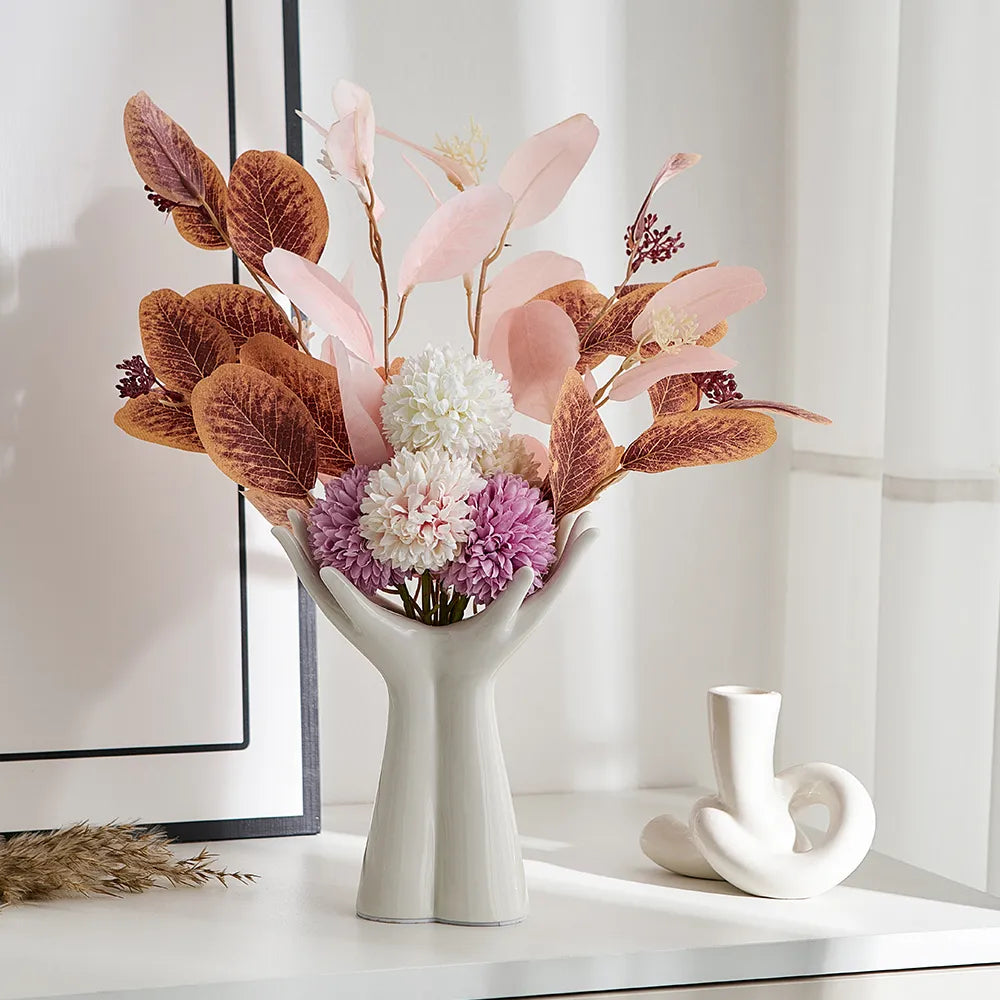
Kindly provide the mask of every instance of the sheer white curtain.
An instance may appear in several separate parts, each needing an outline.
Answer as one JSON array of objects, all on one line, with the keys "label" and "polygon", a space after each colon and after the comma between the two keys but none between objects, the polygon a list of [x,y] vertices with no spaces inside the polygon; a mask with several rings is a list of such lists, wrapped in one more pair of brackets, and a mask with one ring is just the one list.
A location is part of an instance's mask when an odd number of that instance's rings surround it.
[{"label": "sheer white curtain", "polygon": [[1000,94],[1000,6],[991,0],[856,0],[816,3],[801,1],[794,10],[790,82],[791,276],[791,398],[835,417],[833,428],[795,427],[790,478],[782,758],[839,760],[873,789],[879,814],[878,848],[963,882],[1000,892],[1000,745],[997,741],[998,610],[1000,603],[1000,146],[995,120]]}]

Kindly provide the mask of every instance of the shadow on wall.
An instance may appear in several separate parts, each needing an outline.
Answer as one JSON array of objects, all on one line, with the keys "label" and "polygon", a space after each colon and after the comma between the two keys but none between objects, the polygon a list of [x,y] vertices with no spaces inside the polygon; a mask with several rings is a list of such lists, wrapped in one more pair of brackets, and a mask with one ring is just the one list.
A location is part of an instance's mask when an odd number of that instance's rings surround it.
[{"label": "shadow on wall", "polygon": [[[94,710],[120,686],[133,695],[124,718],[105,734],[112,745],[159,744],[162,734],[157,718],[170,708],[155,697],[136,703],[142,692],[171,684],[169,675],[148,688],[139,671],[152,669],[142,658],[191,610],[218,603],[220,564],[214,556],[219,545],[197,536],[212,529],[213,520],[197,515],[231,488],[210,468],[198,468],[206,459],[126,438],[111,422],[117,406],[114,363],[140,349],[133,301],[120,290],[148,281],[148,219],[136,209],[135,192],[112,191],[91,205],[76,221],[73,244],[26,253],[17,267],[0,255],[0,306],[3,310],[0,379],[0,608],[2,702],[0,706],[0,753],[46,748],[78,749]],[[166,554],[178,552],[207,553],[201,566]],[[220,697],[219,680],[206,676],[204,698]],[[109,255],[109,219],[114,223],[114,256]],[[240,679],[238,657],[231,678]]]}]

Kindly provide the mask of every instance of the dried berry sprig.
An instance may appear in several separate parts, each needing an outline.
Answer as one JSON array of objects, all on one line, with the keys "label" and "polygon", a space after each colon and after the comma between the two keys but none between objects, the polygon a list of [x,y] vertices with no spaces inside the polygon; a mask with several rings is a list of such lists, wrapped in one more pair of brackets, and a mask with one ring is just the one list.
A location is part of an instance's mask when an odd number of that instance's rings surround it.
[{"label": "dried berry sprig", "polygon": [[155,385],[159,384],[155,376],[141,355],[136,355],[131,358],[127,358],[115,366],[117,370],[127,372],[116,385],[120,398],[135,398],[148,394]]},{"label": "dried berry sprig", "polygon": [[699,388],[709,401],[716,404],[742,399],[743,395],[738,389],[734,375],[730,372],[708,372],[695,374],[693,377]]},{"label": "dried berry sprig", "polygon": [[149,185],[144,185],[144,191],[147,192],[147,198],[157,209],[160,212],[169,214],[174,208],[178,207],[178,203],[171,201],[155,192]]},{"label": "dried berry sprig", "polygon": [[209,881],[253,883],[259,876],[212,866],[217,857],[204,849],[192,858],[177,858],[171,850],[169,837],[161,830],[143,828],[134,824],[92,826],[82,823],[50,833],[30,833],[17,835],[5,841],[0,837],[0,905],[47,899],[68,894],[120,896],[156,888],[203,885]]},{"label": "dried berry sprig", "polygon": [[628,227],[624,236],[626,252],[632,262],[631,273],[638,270],[643,262],[658,263],[670,260],[685,244],[682,239],[682,232],[671,234],[672,225],[668,225],[661,229],[654,228],[658,217],[655,213],[649,213]]}]

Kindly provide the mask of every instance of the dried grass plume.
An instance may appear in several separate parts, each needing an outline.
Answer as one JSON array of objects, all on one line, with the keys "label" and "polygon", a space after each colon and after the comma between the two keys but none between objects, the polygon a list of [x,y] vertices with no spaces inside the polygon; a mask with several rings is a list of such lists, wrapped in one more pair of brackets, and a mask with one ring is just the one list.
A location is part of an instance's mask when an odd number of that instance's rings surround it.
[{"label": "dried grass plume", "polygon": [[231,880],[245,884],[254,882],[258,876],[212,867],[217,857],[204,849],[192,858],[177,858],[170,848],[170,840],[162,830],[144,828],[134,824],[92,826],[81,823],[50,833],[27,833],[0,840],[0,906],[70,894],[120,896],[150,889],[181,886],[199,886],[211,881],[227,884]]}]

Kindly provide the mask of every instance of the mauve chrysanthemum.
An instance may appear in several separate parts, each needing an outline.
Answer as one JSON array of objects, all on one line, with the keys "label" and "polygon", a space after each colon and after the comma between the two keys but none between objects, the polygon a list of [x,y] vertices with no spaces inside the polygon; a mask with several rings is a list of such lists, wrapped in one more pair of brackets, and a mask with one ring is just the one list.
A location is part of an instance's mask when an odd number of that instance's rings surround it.
[{"label": "mauve chrysanthemum", "polygon": [[325,498],[319,500],[309,513],[308,533],[314,558],[321,567],[331,566],[342,572],[359,590],[372,597],[379,590],[388,589],[402,580],[402,576],[388,564],[377,559],[361,535],[359,521],[361,505],[370,471],[370,467],[356,466],[341,477],[327,481],[325,489]]},{"label": "mauve chrysanthemum", "polygon": [[488,604],[502,592],[519,568],[529,565],[536,572],[532,591],[539,587],[543,576],[555,559],[555,522],[550,504],[542,499],[539,491],[517,475],[500,473],[491,478],[482,490],[468,499],[472,524],[461,552],[442,575],[443,582],[460,593],[473,597],[482,604]]}]

